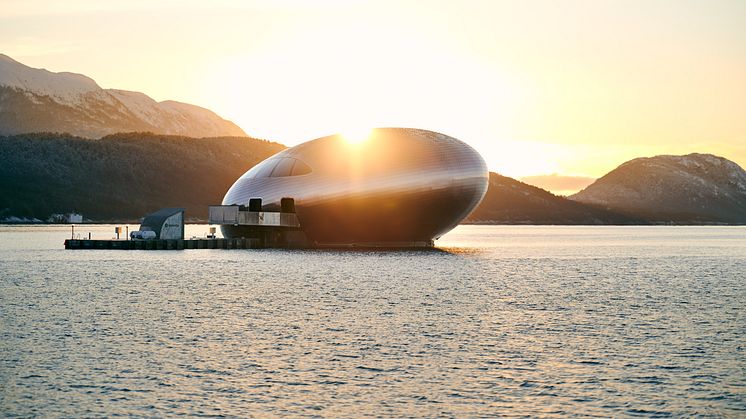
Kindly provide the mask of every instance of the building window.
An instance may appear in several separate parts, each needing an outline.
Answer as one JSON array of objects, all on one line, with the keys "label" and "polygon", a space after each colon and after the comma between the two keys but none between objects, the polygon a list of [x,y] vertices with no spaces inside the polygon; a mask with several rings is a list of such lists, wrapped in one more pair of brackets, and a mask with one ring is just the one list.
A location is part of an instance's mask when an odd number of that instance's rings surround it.
[{"label": "building window", "polygon": [[312,171],[308,165],[301,161],[294,158],[277,158],[262,163],[249,170],[244,177],[249,179],[256,178],[280,177],[297,176],[307,174]]}]

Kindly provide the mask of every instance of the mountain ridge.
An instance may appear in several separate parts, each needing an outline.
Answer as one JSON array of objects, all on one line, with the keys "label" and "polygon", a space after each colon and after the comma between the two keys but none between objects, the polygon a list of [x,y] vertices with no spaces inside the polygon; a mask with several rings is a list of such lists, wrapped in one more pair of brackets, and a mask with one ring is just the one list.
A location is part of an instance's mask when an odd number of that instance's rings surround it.
[{"label": "mountain ridge", "polygon": [[[208,205],[219,203],[230,185],[248,169],[265,158],[285,148],[280,144],[244,137],[194,138],[143,133],[121,133],[94,140],[62,134],[40,133],[0,137],[0,160],[13,161],[13,165],[0,165],[0,221],[21,218],[47,219],[50,214],[79,211],[88,219],[99,221],[133,221],[159,208],[175,206],[187,208],[187,218],[206,220]],[[568,200],[510,178],[491,173],[487,196],[465,223],[498,224],[630,224],[643,221]]]},{"label": "mountain ridge", "polygon": [[186,207],[188,217],[206,219],[207,205],[220,203],[225,192],[240,174],[259,162],[285,148],[280,144],[249,137],[217,137],[195,138],[147,133],[123,133],[92,139],[53,133],[0,136],[0,161],[13,161],[11,165],[0,165],[0,220],[18,218],[46,220],[50,214],[78,211],[88,219],[99,221],[135,220],[162,207]]},{"label": "mountain ridge", "polygon": [[686,155],[664,155],[636,158],[622,164],[579,192],[570,196],[572,200],[587,204],[596,205],[626,214],[636,214],[655,222],[704,223],[746,223],[746,172],[738,164],[723,157],[702,153],[693,153]]},{"label": "mountain ridge", "polygon": [[488,191],[480,204],[467,218],[464,222],[472,224],[547,224],[570,225],[608,225],[647,224],[647,221],[634,215],[622,214],[592,205],[588,205],[573,201],[540,188],[490,171]]},{"label": "mountain ridge", "polygon": [[[99,175],[117,182],[117,175],[77,151],[74,147],[89,150],[101,158],[100,149],[107,149],[137,167],[139,163],[131,151],[137,147],[142,154],[147,154],[143,147],[156,146],[155,154],[166,153],[159,157],[179,155],[189,159],[205,173],[225,179],[239,177],[248,167],[236,160],[225,173],[192,155],[198,151],[215,153],[199,141],[210,137],[225,146],[227,137],[243,137],[254,141],[242,129],[206,108],[170,100],[158,102],[141,92],[118,89],[102,89],[92,78],[79,73],[51,71],[29,67],[0,53],[0,141],[7,150],[0,150],[6,161],[18,164],[18,156],[24,157],[31,178],[43,183],[75,173],[79,182],[86,182],[77,166],[56,165],[56,169],[43,167],[46,161],[33,162],[23,154],[30,146],[53,160],[53,151],[74,156],[73,160],[81,166],[98,167]],[[554,195],[543,189],[494,173],[490,173],[489,188],[484,200],[464,222],[473,223],[514,224],[574,224],[719,223],[746,224],[746,172],[737,164],[727,159],[709,154],[694,153],[684,156],[665,155],[632,159],[622,164],[579,192],[566,198]],[[119,175],[137,182],[136,187],[117,186],[138,193],[136,188],[148,186],[152,180],[139,178],[121,167]],[[256,163],[256,156],[265,156],[266,147],[254,144],[244,158]],[[167,162],[183,179],[190,179],[193,175]],[[84,139],[103,142],[99,149],[76,141]],[[143,139],[143,144],[127,145],[116,143],[139,138]],[[33,205],[20,212],[31,214],[41,210]],[[101,216],[117,218],[116,212],[100,211]],[[24,181],[6,169],[0,173]],[[0,203],[0,216],[11,210]],[[178,143],[187,151],[168,149]],[[24,149],[19,137],[31,141]],[[7,184],[7,193],[12,197],[14,190]],[[28,186],[39,193],[43,186]],[[193,204],[199,214],[207,210]],[[85,192],[76,185],[71,190]],[[125,216],[132,217],[132,212],[128,209]],[[235,154],[227,147],[222,151]],[[42,198],[29,195],[34,201]],[[66,207],[57,212],[73,210]],[[62,190],[71,186],[59,185]],[[8,180],[0,177],[0,184]],[[153,197],[155,204],[162,201]]]},{"label": "mountain ridge", "polygon": [[38,132],[65,132],[85,138],[96,138],[121,132],[147,131],[161,134],[199,137],[222,136],[246,136],[245,132],[233,122],[224,119],[208,109],[194,105],[169,100],[158,102],[143,93],[118,89],[103,89],[91,78],[82,74],[67,72],[55,72],[29,67],[4,54],[0,54],[0,135],[11,135]]},{"label": "mountain ridge", "polygon": [[[187,216],[193,220],[206,220],[207,205],[221,202],[223,195],[234,181],[253,165],[286,147],[281,144],[245,137],[218,137],[196,138],[145,133],[120,133],[96,139],[88,139],[65,134],[40,133],[0,137],[0,160],[14,164],[0,165],[0,220],[46,218],[53,213],[81,212],[88,219],[99,221],[134,221],[158,208],[176,206],[187,208]],[[568,199],[508,177],[491,172],[486,197],[464,223],[475,224],[629,225],[634,224],[746,224],[738,219],[730,222],[711,217],[673,218],[661,214],[627,210],[608,205]],[[710,156],[720,160],[723,167],[731,167],[726,159]],[[634,167],[638,164],[631,163],[620,168]]]}]

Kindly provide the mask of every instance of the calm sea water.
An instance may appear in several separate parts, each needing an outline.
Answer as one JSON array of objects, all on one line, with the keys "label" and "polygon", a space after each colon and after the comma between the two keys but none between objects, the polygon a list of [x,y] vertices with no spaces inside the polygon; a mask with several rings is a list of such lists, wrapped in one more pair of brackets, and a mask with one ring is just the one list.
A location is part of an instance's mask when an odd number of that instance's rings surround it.
[{"label": "calm sea water", "polygon": [[[543,415],[652,416],[685,415],[746,416],[746,227],[551,227],[461,226],[438,241],[439,251],[286,251],[280,250],[64,251],[62,243],[70,234],[69,226],[4,227],[0,227],[0,416],[285,416],[532,416]],[[80,226],[78,232],[98,238],[111,238],[114,226]],[[188,226],[187,235],[204,235],[207,226]]]}]

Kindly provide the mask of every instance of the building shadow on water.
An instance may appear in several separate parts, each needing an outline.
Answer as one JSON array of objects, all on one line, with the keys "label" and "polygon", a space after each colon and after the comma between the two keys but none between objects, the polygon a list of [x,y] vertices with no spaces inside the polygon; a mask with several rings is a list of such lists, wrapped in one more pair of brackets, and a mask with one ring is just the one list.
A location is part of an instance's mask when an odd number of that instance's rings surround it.
[{"label": "building shadow on water", "polygon": [[443,247],[416,247],[412,248],[402,247],[327,247],[323,248],[285,248],[263,249],[254,249],[254,251],[267,251],[286,252],[316,254],[343,254],[348,255],[353,254],[368,255],[373,254],[384,255],[388,254],[397,255],[407,254],[417,256],[415,255],[431,256],[435,255],[452,256],[462,256],[482,253],[483,249],[475,248]]}]

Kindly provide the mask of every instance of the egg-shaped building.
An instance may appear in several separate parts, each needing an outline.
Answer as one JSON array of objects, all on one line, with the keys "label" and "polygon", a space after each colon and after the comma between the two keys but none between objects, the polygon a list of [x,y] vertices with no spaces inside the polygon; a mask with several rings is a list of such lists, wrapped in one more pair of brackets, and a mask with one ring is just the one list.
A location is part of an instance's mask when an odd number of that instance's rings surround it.
[{"label": "egg-shaped building", "polygon": [[[223,205],[248,205],[251,198],[261,198],[261,212],[281,211],[281,198],[294,198],[294,208],[303,238],[309,246],[427,246],[453,228],[479,204],[487,190],[488,172],[484,161],[474,149],[457,139],[438,133],[421,129],[379,128],[370,131],[365,140],[358,143],[342,135],[333,135],[313,140],[282,151],[256,165],[237,180],[224,196]],[[221,226],[224,237],[251,237],[256,234],[256,227],[226,224]]]}]

